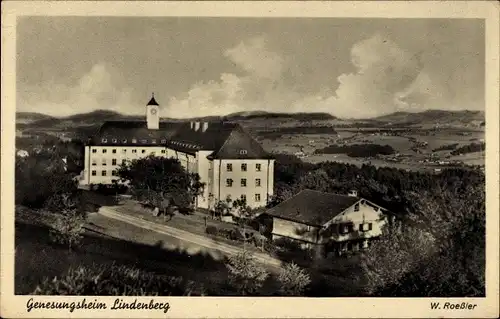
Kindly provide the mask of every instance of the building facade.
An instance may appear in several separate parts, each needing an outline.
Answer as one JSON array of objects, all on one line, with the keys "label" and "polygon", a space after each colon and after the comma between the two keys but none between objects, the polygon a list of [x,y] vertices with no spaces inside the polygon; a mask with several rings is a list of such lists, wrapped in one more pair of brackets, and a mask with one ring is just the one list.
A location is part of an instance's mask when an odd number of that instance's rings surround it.
[{"label": "building facade", "polygon": [[81,185],[100,184],[111,184],[117,179],[116,170],[122,163],[152,155],[178,159],[186,171],[199,174],[201,180],[205,185],[203,192],[197,199],[196,207],[210,209],[220,200],[245,198],[248,205],[253,208],[264,206],[273,194],[274,184],[274,160],[255,139],[250,136],[239,124],[223,122],[160,122],[160,108],[153,96],[146,107],[146,121],[109,121],[104,123],[85,147],[85,168],[82,174]]}]

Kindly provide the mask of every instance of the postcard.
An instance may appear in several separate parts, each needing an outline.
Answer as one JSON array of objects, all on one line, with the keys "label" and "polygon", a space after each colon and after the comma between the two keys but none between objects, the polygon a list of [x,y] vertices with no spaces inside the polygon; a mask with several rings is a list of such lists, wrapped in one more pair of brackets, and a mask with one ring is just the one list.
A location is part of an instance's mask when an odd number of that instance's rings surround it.
[{"label": "postcard", "polygon": [[7,318],[415,318],[497,318],[499,314],[499,193],[499,5],[494,2],[445,1],[365,2],[173,2],[10,1],[2,3],[1,316]]}]

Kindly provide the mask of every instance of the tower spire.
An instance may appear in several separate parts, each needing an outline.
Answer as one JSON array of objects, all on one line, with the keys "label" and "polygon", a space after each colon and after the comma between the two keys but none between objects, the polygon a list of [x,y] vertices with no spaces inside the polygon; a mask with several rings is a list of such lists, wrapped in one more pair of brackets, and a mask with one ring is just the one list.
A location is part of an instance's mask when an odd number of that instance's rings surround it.
[{"label": "tower spire", "polygon": [[159,105],[156,101],[154,97],[154,92],[152,92],[152,97],[148,103],[147,105],[149,106],[150,105],[154,105],[158,106]]}]

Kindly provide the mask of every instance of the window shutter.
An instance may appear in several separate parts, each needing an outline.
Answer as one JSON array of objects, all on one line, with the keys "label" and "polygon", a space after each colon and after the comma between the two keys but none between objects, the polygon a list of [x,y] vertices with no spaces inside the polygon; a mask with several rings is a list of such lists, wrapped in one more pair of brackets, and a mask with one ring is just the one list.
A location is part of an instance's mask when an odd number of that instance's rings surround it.
[{"label": "window shutter", "polygon": [[368,230],[372,230],[372,223],[369,223],[368,226]]}]

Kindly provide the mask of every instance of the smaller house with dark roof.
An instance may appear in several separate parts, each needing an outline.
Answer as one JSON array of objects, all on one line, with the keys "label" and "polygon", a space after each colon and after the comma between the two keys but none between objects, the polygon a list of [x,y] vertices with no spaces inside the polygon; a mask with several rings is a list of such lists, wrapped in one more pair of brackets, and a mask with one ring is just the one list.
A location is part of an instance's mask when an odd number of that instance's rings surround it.
[{"label": "smaller house with dark roof", "polygon": [[369,201],[358,196],[357,192],[353,191],[347,195],[328,193],[312,190],[302,190],[301,192],[265,212],[259,218],[266,220],[265,224],[269,225],[273,240],[286,239],[296,242],[303,248],[313,249],[322,254],[323,256],[332,253],[339,255],[349,251],[356,251],[368,247],[371,241],[381,236],[383,226],[388,222],[391,215],[387,210]]}]

